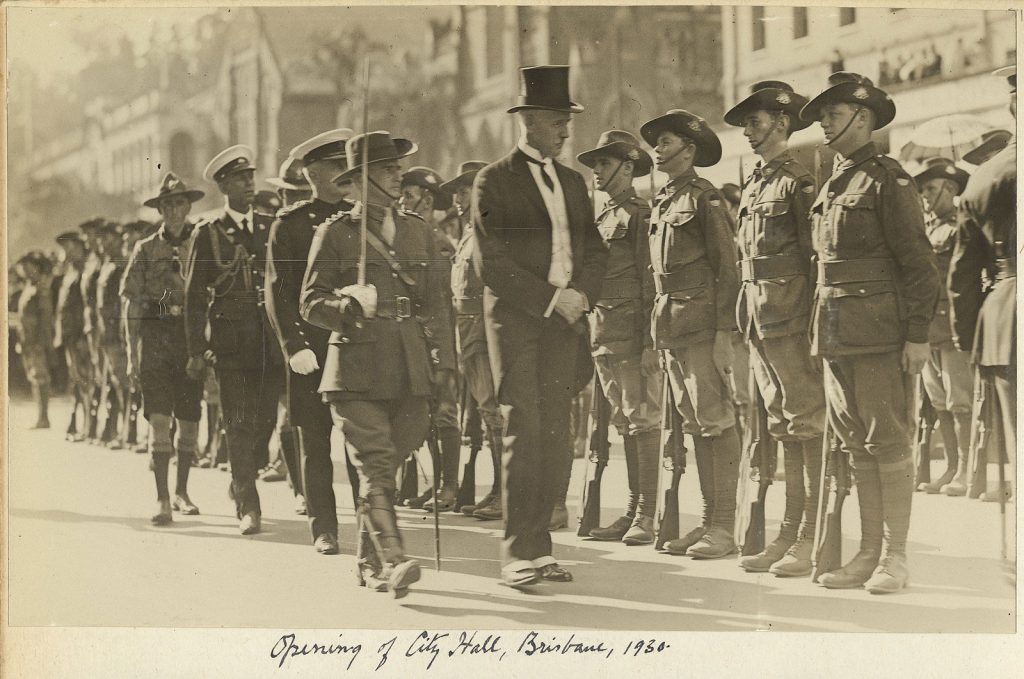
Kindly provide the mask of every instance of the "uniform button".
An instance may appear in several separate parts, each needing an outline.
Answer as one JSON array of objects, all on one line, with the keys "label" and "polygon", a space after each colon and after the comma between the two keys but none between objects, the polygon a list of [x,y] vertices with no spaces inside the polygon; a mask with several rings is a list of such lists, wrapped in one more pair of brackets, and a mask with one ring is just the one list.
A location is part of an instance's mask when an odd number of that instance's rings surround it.
[{"label": "uniform button", "polygon": [[349,338],[347,337],[342,337],[341,340],[342,343],[347,343],[349,342]]},{"label": "uniform button", "polygon": [[396,254],[396,251],[392,250],[389,250],[389,254],[393,256],[397,255]]},{"label": "uniform button", "polygon": [[830,192],[826,195],[830,198],[834,198],[836,194],[834,193],[836,192]]},{"label": "uniform button", "polygon": [[393,278],[397,278],[398,276],[398,274],[394,272],[391,274]]},{"label": "uniform button", "polygon": [[861,294],[866,294],[866,290],[862,288],[857,291]]}]

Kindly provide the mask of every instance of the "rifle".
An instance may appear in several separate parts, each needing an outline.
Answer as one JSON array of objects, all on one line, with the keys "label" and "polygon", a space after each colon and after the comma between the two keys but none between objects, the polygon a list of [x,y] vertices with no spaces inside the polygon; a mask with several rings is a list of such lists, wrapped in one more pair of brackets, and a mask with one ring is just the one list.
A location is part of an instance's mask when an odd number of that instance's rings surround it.
[{"label": "rifle", "polygon": [[581,500],[584,509],[580,514],[577,535],[581,537],[589,537],[590,531],[600,525],[600,517],[601,501],[600,490],[603,473],[608,463],[610,444],[608,438],[611,410],[611,406],[604,394],[599,381],[594,379],[594,388],[593,405],[591,410],[592,428],[589,447],[590,453],[589,460],[595,464],[592,478],[586,483]]},{"label": "rifle", "polygon": [[985,388],[985,382],[976,368],[974,378],[974,391],[973,414],[971,432],[971,444],[968,464],[970,481],[968,485],[967,496],[972,499],[977,499],[986,490],[987,482],[988,441],[991,431],[987,417],[987,404],[991,402]]},{"label": "rifle", "polygon": [[923,388],[923,379],[919,374],[915,380],[914,391],[916,418],[916,432],[913,452],[917,462],[915,489],[922,490],[923,486],[931,482],[930,469],[930,461],[931,439],[937,417],[936,412],[930,400]]},{"label": "rifle", "polygon": [[[846,455],[841,449],[837,437],[833,436],[825,440],[823,447],[828,446],[829,458],[823,465],[831,465],[834,482],[833,487],[834,491],[831,506],[823,520],[819,515],[818,522],[823,531],[818,541],[814,554],[814,568],[812,574],[812,581],[817,583],[821,574],[834,570],[842,566],[842,512],[845,499],[850,493],[850,478],[849,461]],[[819,508],[822,503],[819,498]]]},{"label": "rifle", "polygon": [[759,390],[751,376],[750,411],[748,418],[749,437],[748,450],[751,463],[751,479],[755,478],[755,469],[758,488],[756,499],[750,503],[750,519],[743,538],[741,555],[746,556],[758,554],[765,549],[765,512],[767,492],[773,482],[777,464],[777,446],[775,440],[768,434],[767,413],[763,399]]},{"label": "rifle", "polygon": [[[663,499],[659,508],[654,548],[661,551],[666,543],[679,537],[679,490],[682,476],[685,472],[686,462],[686,449],[678,413],[671,395],[671,385],[666,371],[663,380],[662,405],[662,423],[661,454],[663,467],[671,471],[670,485],[664,491]],[[664,432],[669,429],[667,437]]]},{"label": "rifle", "polygon": [[[432,401],[430,408],[430,429],[427,440],[433,466],[432,495],[432,507],[434,522],[434,535],[435,569],[440,572],[441,566],[439,516],[437,493],[438,489],[438,481],[440,477],[440,463],[441,459],[439,441],[439,434],[436,424],[435,405]],[[415,459],[415,453],[411,456]]]},{"label": "rifle", "polygon": [[462,436],[468,436],[470,443],[470,456],[468,462],[464,465],[462,479],[456,499],[454,511],[458,512],[462,507],[475,505],[475,470],[477,457],[483,445],[482,424],[480,414],[475,400],[464,383],[462,421]]}]

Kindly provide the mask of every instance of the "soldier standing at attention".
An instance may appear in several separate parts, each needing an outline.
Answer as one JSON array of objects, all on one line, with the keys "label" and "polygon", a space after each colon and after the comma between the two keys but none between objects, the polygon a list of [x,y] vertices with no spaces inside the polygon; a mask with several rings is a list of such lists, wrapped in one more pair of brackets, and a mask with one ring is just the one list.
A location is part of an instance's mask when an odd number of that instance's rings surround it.
[{"label": "soldier standing at attention", "polygon": [[88,344],[83,328],[84,314],[81,286],[81,278],[87,251],[85,243],[79,231],[66,231],[58,236],[56,241],[63,251],[64,271],[57,298],[53,344],[55,349],[64,349],[68,371],[69,382],[74,398],[72,413],[65,437],[72,441],[82,441],[85,435],[79,428],[78,412],[81,407],[83,417],[81,421],[82,429],[86,428],[91,397],[90,378],[91,365]]},{"label": "soldier standing at attention", "polygon": [[[972,408],[972,375],[969,353],[956,349],[953,340],[947,288],[944,283],[940,286],[939,301],[929,331],[930,355],[921,372],[924,389],[935,411],[945,450],[947,469],[939,478],[929,483],[922,483],[918,489],[931,494],[943,492],[949,495],[964,495],[966,489],[960,469],[966,473],[969,454]],[[948,159],[939,157],[927,160],[927,167],[914,178],[931,218],[926,221],[926,231],[936,257],[941,281],[946,282],[957,233],[957,211],[954,198],[962,193],[970,176]]]},{"label": "soldier standing at attention", "polygon": [[[455,503],[458,492],[458,479],[461,448],[461,434],[458,415],[458,398],[456,380],[435,382],[436,388],[432,401],[434,424],[438,433],[441,461],[435,461],[435,467],[440,470],[440,479],[433,478],[434,487],[441,485],[437,498],[438,511],[449,511],[455,508]],[[435,219],[435,210],[448,210],[451,206],[451,196],[440,188],[443,181],[437,172],[427,167],[413,167],[403,173],[401,181],[401,198],[399,204],[403,211],[417,215],[421,218],[436,241],[439,265],[444,281],[450,281],[454,248],[447,235]],[[433,511],[433,488],[428,488],[420,497],[409,500],[408,506]],[[450,309],[446,317],[452,319],[452,314]],[[454,326],[449,336],[454,337]]]},{"label": "soldier standing at attention", "polygon": [[97,286],[97,310],[96,317],[98,341],[104,367],[104,382],[108,391],[106,421],[102,431],[102,438],[110,448],[119,449],[123,447],[124,431],[122,425],[123,416],[128,406],[128,382],[125,337],[121,330],[122,322],[121,302],[119,292],[126,261],[123,255],[122,228],[117,224],[108,222],[99,229],[99,248],[102,260]]},{"label": "soldier standing at attention", "polygon": [[806,333],[813,291],[810,209],[817,191],[813,177],[788,151],[789,135],[810,125],[798,116],[807,99],[782,82],[768,81],[754,84],[750,95],[725,114],[725,123],[742,128],[753,152],[762,157],[742,189],[737,225],[741,259],[741,287],[737,307],[737,322],[745,341],[749,342],[755,379],[766,408],[772,442],[782,441],[786,484],[786,504],[779,536],[760,553],[740,559],[740,566],[749,572],[770,572],[781,577],[809,575],[816,524],[825,406],[820,360],[812,359]]},{"label": "soldier standing at attention", "polygon": [[83,268],[80,281],[82,299],[83,329],[89,352],[88,390],[89,394],[87,405],[86,428],[85,439],[90,442],[98,443],[98,423],[103,389],[104,373],[103,358],[98,339],[99,332],[96,320],[97,308],[97,288],[102,260],[99,250],[99,230],[106,222],[101,218],[96,218],[79,225],[86,239],[88,253]]},{"label": "soldier standing at attention", "polygon": [[[187,218],[193,203],[205,196],[202,191],[190,189],[172,172],[163,178],[158,195],[145,201],[143,205],[159,210],[162,219],[157,231],[135,243],[121,282],[120,294],[128,347],[127,372],[133,382],[140,384],[143,396],[144,415],[150,426],[149,446],[157,492],[157,512],[151,517],[154,524],[163,525],[172,521],[172,508],[186,515],[197,515],[200,511],[190,500],[186,486],[197,443],[202,383],[185,374],[188,360],[184,311],[185,281],[182,263],[193,227]],[[177,455],[177,476],[173,503],[168,492],[169,461],[176,449]],[[175,439],[172,443],[172,417],[176,428]]]},{"label": "soldier standing at attention", "polygon": [[271,219],[254,212],[253,150],[239,144],[220,153],[207,165],[203,177],[216,183],[226,202],[222,215],[196,225],[189,242],[185,288],[185,322],[189,356],[187,372],[196,381],[204,380],[207,364],[213,362],[219,383],[232,480],[230,488],[243,536],[260,532],[261,508],[255,482],[259,465],[267,462],[266,446],[277,420],[277,403],[282,387],[281,353],[263,308],[263,286],[265,271],[265,250]]},{"label": "soldier standing at attention", "polygon": [[629,545],[650,545],[654,539],[654,523],[659,467],[662,381],[658,355],[653,346],[650,325],[655,294],[648,239],[650,209],[648,203],[636,195],[632,180],[651,173],[653,163],[632,133],[610,129],[601,135],[595,147],[578,155],[579,162],[593,170],[595,189],[607,194],[610,199],[595,221],[608,250],[607,266],[600,297],[589,316],[591,351],[602,390],[612,407],[612,421],[623,438],[629,493],[625,513],[609,526],[591,529],[590,536],[600,540],[620,540]]},{"label": "soldier standing at attention", "polygon": [[42,251],[32,251],[20,258],[16,264],[18,275],[25,281],[18,298],[18,336],[25,373],[32,389],[37,408],[37,420],[32,429],[49,429],[48,407],[50,383],[50,367],[54,336],[53,311],[49,287],[50,261]]},{"label": "soldier standing at attention", "polygon": [[482,161],[467,161],[460,164],[456,178],[441,185],[442,190],[453,196],[461,227],[459,241],[454,255],[451,276],[452,297],[456,323],[458,356],[466,386],[478,408],[485,426],[493,467],[492,489],[477,503],[459,508],[462,513],[481,520],[494,520],[502,518],[501,486],[502,434],[503,427],[501,414],[496,400],[483,318],[483,283],[472,265],[473,243],[473,228],[469,215],[473,180],[486,163]]},{"label": "soldier standing at attention", "polygon": [[929,358],[928,332],[940,285],[935,257],[925,231],[921,200],[911,178],[896,161],[881,154],[869,136],[893,120],[896,108],[890,97],[865,77],[841,71],[830,76],[828,88],[802,108],[801,118],[820,121],[827,144],[839,154],[832,174],[822,187],[811,209],[818,273],[811,327],[811,354],[824,359],[824,378],[830,425],[845,452],[851,454],[861,518],[861,549],[843,568],[821,575],[820,582],[827,588],[856,588],[863,585],[872,593],[899,592],[908,582],[906,551],[915,473],[911,449],[911,381]]},{"label": "soldier standing at attention", "polygon": [[[447,283],[441,277],[436,241],[417,216],[395,209],[401,185],[401,159],[416,151],[415,143],[380,131],[355,136],[346,143],[348,169],[334,180],[361,184],[364,158],[366,162],[367,195],[352,211],[338,210],[318,228],[311,247],[299,310],[307,321],[331,332],[319,391],[330,405],[334,424],[344,436],[360,478],[360,502],[357,512],[360,531],[357,552],[358,584],[401,597],[420,576],[419,562],[407,557],[394,510],[396,472],[404,454],[421,446],[430,428],[429,400],[437,380],[451,380],[455,368]],[[362,210],[366,210],[365,284],[359,284]]]},{"label": "soldier standing at attention", "polygon": [[683,431],[693,437],[704,508],[703,524],[665,546],[670,554],[685,554],[701,560],[726,557],[738,551],[733,537],[740,450],[735,411],[729,388],[733,361],[732,340],[738,284],[735,244],[727,204],[711,183],[695,174],[694,167],[713,166],[721,157],[721,143],[703,119],[687,111],[676,109],[643,124],[641,135],[655,150],[657,166],[671,178],[655,197],[650,230],[651,259],[657,295],[652,318],[652,331],[656,349],[663,350],[675,404],[683,420]]}]

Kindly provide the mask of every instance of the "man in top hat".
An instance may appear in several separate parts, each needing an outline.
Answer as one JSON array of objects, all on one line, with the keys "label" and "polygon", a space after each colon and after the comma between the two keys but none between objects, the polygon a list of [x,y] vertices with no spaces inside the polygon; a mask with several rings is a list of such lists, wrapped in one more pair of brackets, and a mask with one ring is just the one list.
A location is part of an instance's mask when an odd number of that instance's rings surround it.
[{"label": "man in top hat", "polygon": [[218,378],[232,475],[231,491],[243,536],[260,532],[261,510],[255,483],[257,472],[269,462],[268,443],[276,425],[278,396],[282,393],[284,377],[281,353],[264,310],[265,252],[271,219],[253,210],[254,192],[252,150],[239,144],[225,150],[210,160],[203,177],[215,183],[226,201],[222,214],[196,225],[190,238],[187,258],[185,292],[185,322],[189,356],[187,372],[196,381],[204,379],[206,367],[212,361]]},{"label": "man in top hat", "polygon": [[[56,241],[61,248],[64,262],[64,271],[59,289],[55,313],[54,348],[64,351],[68,368],[69,380],[74,397],[74,404],[66,435],[68,440],[81,441],[87,428],[88,413],[91,400],[90,378],[91,372],[91,361],[87,339],[84,332],[84,302],[81,289],[82,272],[88,251],[85,240],[79,231],[66,231],[57,236]],[[82,409],[82,431],[79,430],[78,408]]]},{"label": "man in top hat", "polygon": [[[340,208],[318,227],[310,251],[299,307],[304,319],[331,332],[319,390],[330,406],[335,426],[343,433],[360,480],[358,563],[359,583],[379,591],[390,590],[396,598],[403,596],[420,575],[418,562],[407,557],[394,513],[395,476],[403,454],[422,445],[430,426],[429,402],[436,380],[451,380],[455,366],[448,301],[435,240],[417,216],[395,209],[401,186],[401,159],[415,152],[416,144],[379,130],[355,136],[346,143],[347,170],[335,179],[361,185],[365,164],[366,196],[351,212]],[[360,254],[363,216],[367,225],[365,258]],[[365,281],[358,280],[361,261],[365,264]]]},{"label": "man in top hat", "polygon": [[[338,553],[337,505],[333,489],[333,465],[330,457],[332,422],[330,410],[319,394],[330,334],[327,330],[306,321],[300,314],[299,303],[307,260],[316,229],[333,213],[352,209],[350,183],[339,185],[333,179],[346,168],[345,142],[354,135],[351,129],[341,128],[319,134],[295,147],[289,154],[302,169],[300,175],[311,191],[311,198],[292,203],[281,211],[271,228],[267,254],[268,314],[288,364],[288,410],[289,424],[302,430],[301,468],[296,454],[282,437],[282,452],[292,478],[293,487],[305,504],[314,547],[320,554]],[[358,477],[349,463],[349,476],[354,493],[358,493]]]},{"label": "man in top hat", "polygon": [[[960,349],[972,352],[972,361],[976,365],[984,392],[983,416],[991,436],[1002,445],[996,449],[1011,463],[1008,479],[1015,479],[1016,390],[1016,227],[1016,140],[1012,139],[1003,150],[977,168],[960,197],[958,238],[950,266],[949,283],[954,340]],[[1016,66],[996,70],[995,76],[1006,79],[1009,88],[1009,110],[1016,119]],[[1000,489],[984,494],[983,499],[996,500],[1009,489]],[[972,481],[973,494],[984,490],[985,478]],[[1016,554],[1012,547],[1007,553]]]},{"label": "man in top hat", "polygon": [[[943,492],[949,495],[965,495],[967,490],[965,481],[968,465],[972,411],[972,376],[969,354],[956,348],[953,342],[947,289],[944,283],[940,286],[939,299],[929,331],[930,356],[921,373],[924,390],[936,414],[945,449],[947,468],[940,478],[930,482],[919,482],[918,489],[929,493]],[[947,158],[937,157],[926,160],[925,169],[913,176],[930,217],[926,221],[926,231],[939,267],[940,281],[946,281],[957,233],[957,209],[953,199],[964,191],[969,174]]]},{"label": "man in top hat", "polygon": [[[438,435],[441,460],[435,460],[435,467],[440,470],[440,484],[438,478],[433,479],[434,486],[440,486],[437,497],[438,511],[450,511],[455,508],[455,503],[458,492],[458,479],[461,448],[461,432],[459,424],[457,387],[454,379],[450,381],[438,381],[432,401],[432,416]],[[401,179],[401,197],[399,203],[402,210],[419,216],[435,239],[443,280],[450,281],[454,245],[437,221],[435,215],[436,210],[446,211],[451,207],[452,199],[451,195],[440,190],[444,180],[434,169],[420,166],[411,168],[404,172]],[[421,496],[408,500],[408,506],[433,511],[433,488],[427,488]],[[451,309],[446,316],[452,320]],[[454,339],[454,325],[450,333]],[[450,305],[452,298],[446,297]]]},{"label": "man in top hat", "polygon": [[584,314],[598,301],[608,253],[593,221],[593,212],[583,176],[554,161],[568,138],[571,115],[584,109],[569,99],[568,66],[540,66],[521,69],[521,95],[509,112],[517,115],[521,133],[515,149],[505,157],[479,171],[473,189],[474,264],[484,283],[484,318],[496,391],[505,422],[503,493],[506,525],[500,552],[502,582],[512,586],[525,586],[542,579],[568,583],[573,576],[554,559],[549,525],[570,447],[568,437],[571,399],[589,381],[592,370]]},{"label": "man in top hat", "polygon": [[783,442],[786,498],[783,520],[778,537],[760,553],[742,558],[739,565],[749,572],[770,572],[778,576],[802,576],[810,573],[816,523],[825,404],[820,363],[811,358],[806,333],[812,302],[813,283],[810,209],[817,191],[813,177],[787,150],[790,134],[811,125],[800,118],[800,110],[808,101],[785,82],[767,81],[753,84],[751,94],[724,115],[725,123],[741,128],[752,149],[761,159],[745,183],[738,213],[738,239],[741,259],[741,286],[737,308],[737,320],[741,333],[751,347],[751,365],[768,417],[768,426],[773,442]]},{"label": "man in top hat", "polygon": [[303,173],[303,160],[290,154],[281,164],[277,177],[268,178],[265,182],[275,187],[285,207],[289,206],[300,201],[309,200],[311,196],[311,185]]},{"label": "man in top hat", "polygon": [[485,428],[493,466],[492,488],[478,503],[458,508],[462,513],[481,520],[502,519],[501,483],[502,437],[503,424],[495,394],[483,316],[483,283],[472,264],[473,248],[473,231],[470,210],[473,182],[477,174],[487,163],[480,161],[466,161],[460,164],[455,178],[441,185],[441,190],[451,196],[459,218],[459,241],[452,260],[451,277],[452,300],[456,326],[457,355],[467,389],[479,412]]},{"label": "man in top hat", "polygon": [[48,414],[48,406],[50,383],[50,365],[52,361],[54,333],[52,301],[49,292],[50,261],[42,251],[34,250],[17,259],[16,270],[24,282],[18,297],[16,328],[25,374],[30,384],[37,407],[37,420],[31,429],[48,429],[50,425]]},{"label": "man in top hat", "polygon": [[611,420],[623,437],[629,492],[625,513],[609,526],[592,529],[589,535],[600,540],[620,540],[629,545],[646,545],[654,541],[654,521],[660,460],[661,372],[650,331],[650,320],[655,295],[648,240],[650,209],[647,203],[636,195],[632,180],[649,175],[653,162],[631,133],[619,130],[610,130],[601,134],[595,147],[577,155],[578,161],[594,171],[594,188],[607,194],[609,200],[596,218],[597,228],[608,249],[608,259],[600,296],[589,319],[591,352],[601,387],[612,408]]},{"label": "man in top hat", "polygon": [[98,325],[96,321],[97,295],[97,286],[102,259],[99,253],[99,231],[107,222],[102,218],[94,218],[82,223],[79,227],[85,238],[87,253],[80,279],[81,294],[83,301],[83,331],[89,348],[88,394],[85,438],[91,442],[98,442],[98,424],[103,388],[103,358],[98,342]]},{"label": "man in top hat", "polygon": [[928,332],[938,295],[939,281],[936,260],[925,231],[921,200],[912,180],[897,162],[881,154],[870,139],[872,132],[885,126],[895,117],[895,106],[888,95],[859,74],[840,72],[829,77],[829,86],[801,110],[802,119],[821,123],[826,143],[839,154],[832,174],[820,190],[811,210],[818,273],[810,330],[812,355],[824,359],[824,376],[829,422],[845,453],[851,454],[861,518],[861,548],[846,566],[821,576],[820,582],[828,588],[856,588],[864,585],[872,594],[900,591],[908,581],[906,546],[914,487],[914,464],[911,452],[912,412],[912,380],[929,358]]},{"label": "man in top hat", "polygon": [[683,419],[683,430],[693,437],[704,507],[703,523],[678,539],[665,544],[668,552],[703,559],[721,558],[737,552],[733,537],[740,446],[730,386],[733,359],[732,337],[735,326],[735,306],[737,291],[736,251],[727,205],[711,183],[697,175],[694,168],[714,165],[721,157],[721,144],[705,120],[685,110],[675,109],[644,124],[640,134],[655,150],[657,166],[671,178],[655,197],[650,230],[651,257],[656,291],[652,328],[655,349],[662,350],[675,406]]},{"label": "man in top hat", "polygon": [[97,288],[97,310],[96,314],[97,338],[104,368],[103,382],[107,393],[107,406],[101,438],[110,448],[119,449],[124,446],[122,419],[128,404],[128,382],[125,338],[122,329],[122,316],[119,289],[126,262],[123,253],[122,228],[120,224],[108,222],[99,229],[98,249],[101,259]]},{"label": "man in top hat", "polygon": [[[185,371],[189,359],[185,322],[185,274],[183,264],[193,227],[188,218],[193,203],[205,196],[202,191],[190,188],[171,171],[163,178],[158,194],[144,202],[145,206],[158,210],[162,218],[158,230],[135,244],[122,279],[120,291],[128,351],[128,375],[141,386],[144,414],[150,428],[149,447],[157,491],[157,509],[152,518],[153,524],[162,525],[172,522],[172,508],[186,515],[197,515],[199,511],[189,498],[187,484],[193,456],[196,449],[201,412],[202,382],[190,378]],[[169,458],[177,450],[177,476],[173,503],[168,490]],[[172,428],[176,433],[172,442]]]}]

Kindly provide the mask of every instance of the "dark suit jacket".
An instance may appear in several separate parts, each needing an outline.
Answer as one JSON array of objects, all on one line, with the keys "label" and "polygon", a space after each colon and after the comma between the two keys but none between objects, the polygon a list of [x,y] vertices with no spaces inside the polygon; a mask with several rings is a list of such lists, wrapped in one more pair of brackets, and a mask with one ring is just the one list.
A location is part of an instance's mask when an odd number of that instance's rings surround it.
[{"label": "dark suit jacket", "polygon": [[[485,285],[484,310],[495,382],[498,392],[510,360],[524,344],[535,340],[546,327],[569,327],[555,311],[548,319],[543,317],[557,288],[547,281],[552,245],[552,224],[524,154],[517,149],[506,157],[482,169],[476,177],[473,190],[472,215],[475,232],[474,264]],[[556,171],[565,198],[573,255],[573,273],[569,286],[585,294],[591,306],[599,300],[608,253],[595,226],[593,211],[584,180],[578,173],[555,162]],[[582,352],[588,365],[590,361],[585,321],[578,324]]]}]

